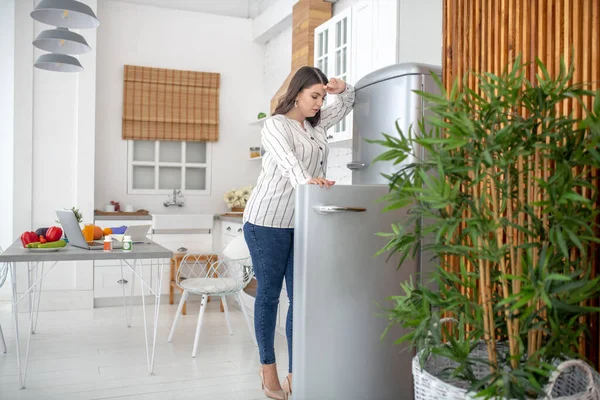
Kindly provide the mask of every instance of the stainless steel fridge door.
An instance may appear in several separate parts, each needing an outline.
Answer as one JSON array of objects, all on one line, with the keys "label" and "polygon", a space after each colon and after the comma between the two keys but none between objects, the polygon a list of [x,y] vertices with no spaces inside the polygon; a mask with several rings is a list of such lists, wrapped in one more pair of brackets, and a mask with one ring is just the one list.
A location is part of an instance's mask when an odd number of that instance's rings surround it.
[{"label": "stainless steel fridge door", "polygon": [[[355,99],[353,123],[353,137],[352,162],[347,165],[352,171],[352,184],[386,184],[385,178],[381,177],[381,173],[391,174],[400,167],[390,162],[378,162],[373,164],[373,160],[388,149],[376,144],[367,143],[364,139],[383,139],[383,133],[393,136],[398,136],[396,121],[404,133],[407,133],[411,124],[416,124],[422,115],[422,99],[412,90],[422,90],[425,75],[419,74],[405,75],[381,81],[357,90]],[[404,163],[409,163],[414,160],[407,158]]]},{"label": "stainless steel fridge door", "polygon": [[413,353],[402,346],[392,344],[402,334],[397,326],[381,341],[381,335],[387,325],[387,320],[381,316],[382,310],[377,304],[383,307],[392,306],[387,297],[400,293],[400,284],[416,274],[418,261],[407,261],[397,270],[398,256],[386,261],[387,255],[373,256],[387,242],[375,233],[389,232],[391,223],[399,220],[405,213],[399,210],[382,213],[383,203],[377,201],[389,191],[386,185],[352,185],[323,188],[313,185],[300,185],[297,191],[294,260],[293,345],[293,399],[298,400],[334,399],[379,400],[413,399],[411,364]]}]

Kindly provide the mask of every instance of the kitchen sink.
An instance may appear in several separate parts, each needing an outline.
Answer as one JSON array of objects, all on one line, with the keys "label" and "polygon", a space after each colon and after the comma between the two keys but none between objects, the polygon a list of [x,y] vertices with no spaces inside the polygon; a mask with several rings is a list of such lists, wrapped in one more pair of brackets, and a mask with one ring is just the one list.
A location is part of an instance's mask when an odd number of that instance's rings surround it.
[{"label": "kitchen sink", "polygon": [[191,230],[198,231],[202,230],[209,231],[213,229],[214,219],[214,215],[210,214],[152,214],[152,228],[155,232],[162,231],[186,231]]}]

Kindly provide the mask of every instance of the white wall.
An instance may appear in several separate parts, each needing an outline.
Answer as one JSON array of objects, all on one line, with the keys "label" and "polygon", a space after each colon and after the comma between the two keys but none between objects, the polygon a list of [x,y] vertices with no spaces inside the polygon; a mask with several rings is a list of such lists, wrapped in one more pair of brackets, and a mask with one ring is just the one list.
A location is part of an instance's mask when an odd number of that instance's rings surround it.
[{"label": "white wall", "polygon": [[269,115],[270,105],[270,101],[281,86],[291,71],[292,51],[292,27],[290,26],[265,44],[264,69],[263,68],[264,83],[264,105],[265,113]]},{"label": "white wall", "polygon": [[442,55],[443,33],[442,27],[443,17],[443,7],[442,0],[421,0],[417,1],[407,0],[400,0],[399,5],[398,57],[398,62],[416,62],[437,65],[442,65]]},{"label": "white wall", "polygon": [[[24,231],[53,225],[56,218],[55,212],[57,208],[76,206],[89,218],[93,210],[94,188],[90,178],[94,176],[95,92],[96,30],[86,30],[80,32],[92,47],[92,51],[79,58],[86,71],[79,73],[57,73],[33,68],[33,63],[42,52],[32,46],[32,42],[39,32],[50,27],[33,21],[29,14],[37,2],[33,0],[20,0],[15,2],[15,96],[14,131],[19,133],[14,136],[13,227],[13,237],[17,237]],[[44,309],[87,308],[93,304],[93,282],[91,262],[60,262],[44,281]],[[19,292],[25,289],[25,275],[21,272],[18,276]],[[97,0],[84,0],[95,11]]]},{"label": "white wall", "polygon": [[[15,12],[15,0],[0,0],[0,54],[4,54],[0,66],[0,113],[0,247],[5,249],[15,240],[12,233],[13,219],[13,165],[14,109],[14,62],[15,26],[14,22]],[[7,300],[11,294],[9,277],[0,291],[0,300]]]},{"label": "white wall", "polygon": [[[193,12],[172,10],[106,0],[99,2],[98,55],[97,72],[95,206],[100,209],[112,199],[157,213],[217,213],[227,211],[222,195],[231,188],[255,184],[260,170],[259,162],[249,160],[248,125],[264,107],[263,61],[264,47],[252,42],[252,20]],[[221,73],[220,104],[220,138],[212,147],[212,180],[211,195],[185,195],[185,206],[181,208],[165,208],[161,203],[167,199],[165,195],[127,195],[127,143],[121,139],[121,129],[123,85],[123,68],[124,64]]]}]

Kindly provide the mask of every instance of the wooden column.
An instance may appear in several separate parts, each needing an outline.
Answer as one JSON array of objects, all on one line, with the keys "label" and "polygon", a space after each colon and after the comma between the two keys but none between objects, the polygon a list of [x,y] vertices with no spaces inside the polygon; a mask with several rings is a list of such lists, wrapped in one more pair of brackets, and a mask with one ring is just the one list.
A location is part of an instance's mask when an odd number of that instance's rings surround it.
[{"label": "wooden column", "polygon": [[[523,62],[531,63],[527,73],[530,80],[535,82],[535,74],[539,72],[534,60],[538,57],[546,66],[551,76],[557,74],[562,56],[567,66],[573,61],[575,68],[574,83],[591,82],[589,89],[598,90],[600,82],[600,0],[444,0],[443,77],[445,88],[450,91],[453,80],[462,79],[466,71],[499,73],[520,54]],[[583,344],[581,350],[596,367],[600,368],[600,334],[597,314],[588,319],[592,337]],[[582,106],[574,101],[564,105],[563,113],[574,111],[576,118],[582,115]],[[598,250],[594,249],[596,256],[594,271],[596,275],[600,273],[600,262],[598,258]],[[470,76],[468,85],[476,90],[474,77]],[[587,99],[587,107],[591,107],[591,99]],[[599,176],[596,170],[592,176]]]},{"label": "wooden column", "polygon": [[314,64],[314,29],[331,18],[332,14],[332,4],[323,0],[300,0],[293,6],[292,23],[292,49],[291,72],[271,100],[271,114],[276,107],[280,97],[284,95],[291,79],[298,69],[305,66]]}]

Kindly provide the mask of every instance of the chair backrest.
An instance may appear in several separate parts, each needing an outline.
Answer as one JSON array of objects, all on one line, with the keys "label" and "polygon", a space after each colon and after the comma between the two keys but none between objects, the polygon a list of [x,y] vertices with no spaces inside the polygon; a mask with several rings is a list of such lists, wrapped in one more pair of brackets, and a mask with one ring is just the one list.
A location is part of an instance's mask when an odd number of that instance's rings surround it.
[{"label": "chair backrest", "polygon": [[[6,280],[8,273],[9,263],[5,262],[0,262],[0,288],[3,286]],[[1,246],[0,247],[0,254],[2,254],[3,250]]]},{"label": "chair backrest", "polygon": [[[211,292],[225,293],[223,292],[234,293],[243,289],[250,281],[254,275],[249,250],[244,239],[243,235],[239,235],[230,242],[221,252],[217,257],[209,257],[208,255],[196,254],[186,254],[181,261],[175,281],[179,284],[185,279],[208,280],[210,281]],[[200,282],[194,282],[197,288],[206,288],[207,286]]]},{"label": "chair backrest", "polygon": [[227,245],[222,251],[223,256],[228,259],[238,260],[241,259],[245,259],[250,257],[250,252],[248,248],[243,234],[240,234],[230,241]]}]

